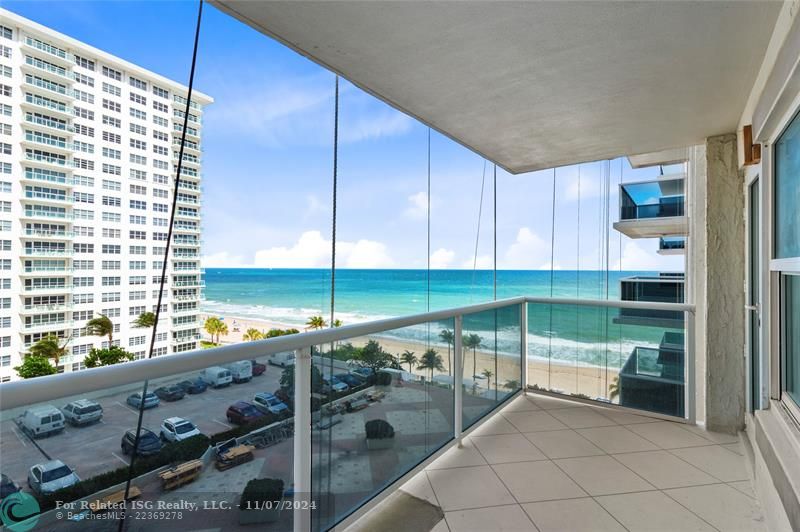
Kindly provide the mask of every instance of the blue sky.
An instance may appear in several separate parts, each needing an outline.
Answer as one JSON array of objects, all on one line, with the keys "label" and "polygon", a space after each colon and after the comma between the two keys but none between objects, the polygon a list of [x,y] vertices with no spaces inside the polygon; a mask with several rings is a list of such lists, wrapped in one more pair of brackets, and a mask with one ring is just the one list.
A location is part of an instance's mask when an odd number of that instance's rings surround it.
[{"label": "blue sky", "polygon": [[[330,263],[332,146],[334,75],[206,4],[202,28],[195,87],[216,99],[204,114],[204,263],[209,266],[323,267]],[[427,128],[343,81],[340,96],[339,196],[338,209],[338,264],[342,267],[381,267],[420,268],[426,266],[425,211]],[[182,83],[187,83],[197,6],[196,2],[5,2],[5,8]],[[475,261],[476,236],[484,160],[434,131],[431,142],[432,178],[432,266],[447,268],[471,268]],[[550,268],[553,170],[514,176],[498,169],[498,260],[500,269]],[[554,266],[563,269],[597,269],[600,265],[600,181],[602,162],[557,169]],[[657,256],[655,240],[630,241],[611,230],[609,265],[613,268],[681,270],[683,258]],[[486,165],[483,214],[477,252],[477,268],[492,267],[492,164]],[[632,171],[624,160],[611,161],[611,183],[649,177],[653,171]],[[616,186],[612,186],[611,209],[617,211]]]}]

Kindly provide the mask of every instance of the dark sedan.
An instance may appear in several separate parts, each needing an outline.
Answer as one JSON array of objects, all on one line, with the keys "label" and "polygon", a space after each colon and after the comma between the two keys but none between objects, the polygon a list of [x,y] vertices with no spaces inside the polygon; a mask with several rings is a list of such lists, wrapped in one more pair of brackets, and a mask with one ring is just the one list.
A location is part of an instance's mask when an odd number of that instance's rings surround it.
[{"label": "dark sedan", "polygon": [[[154,433],[148,429],[142,427],[136,453],[139,456],[148,456],[156,454],[162,450],[162,443],[159,437]],[[124,434],[121,441],[121,449],[124,454],[131,454],[135,446],[135,437],[136,433],[135,429],[130,429]]]},{"label": "dark sedan", "polygon": [[338,374],[334,375],[334,377],[347,384],[350,388],[361,386],[366,381],[359,378],[354,375],[346,373]]},{"label": "dark sedan", "polygon": [[227,410],[226,415],[229,422],[236,424],[243,425],[251,423],[265,417],[265,414],[258,409],[251,403],[239,401],[230,406]]},{"label": "dark sedan", "polygon": [[259,376],[264,374],[266,370],[266,365],[258,362],[255,360],[251,360],[252,370],[252,376]]},{"label": "dark sedan", "polygon": [[188,380],[182,381],[177,383],[176,386],[180,387],[185,393],[192,394],[197,394],[205,392],[208,386],[204,381],[200,379],[194,380]]},{"label": "dark sedan", "polygon": [[160,399],[166,401],[176,401],[182,399],[186,393],[181,386],[173,385],[171,386],[166,386],[158,388],[154,391],[155,395]]}]

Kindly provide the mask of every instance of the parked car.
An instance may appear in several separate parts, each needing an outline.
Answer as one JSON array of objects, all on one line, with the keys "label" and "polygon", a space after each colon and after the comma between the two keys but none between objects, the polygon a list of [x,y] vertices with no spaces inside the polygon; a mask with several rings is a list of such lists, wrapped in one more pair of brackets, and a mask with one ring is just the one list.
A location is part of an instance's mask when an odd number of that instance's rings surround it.
[{"label": "parked car", "polygon": [[245,361],[240,361],[225,365],[224,367],[229,370],[233,381],[235,384],[239,384],[249,382],[253,375],[251,362],[247,360]]},{"label": "parked car", "polygon": [[213,367],[207,368],[201,373],[200,378],[209,386],[216,388],[228,386],[234,381],[230,371],[224,367],[214,366]]},{"label": "parked car", "polygon": [[188,394],[197,394],[205,392],[208,386],[202,379],[199,378],[194,380],[185,380],[177,383],[176,386],[180,387]]},{"label": "parked car", "polygon": [[279,353],[275,353],[269,356],[268,363],[275,366],[284,367],[294,365],[295,361],[295,357],[294,352],[283,352]]},{"label": "parked car", "polygon": [[229,422],[242,425],[253,422],[265,417],[265,414],[262,412],[251,403],[243,401],[238,401],[227,408],[226,416]]},{"label": "parked car", "polygon": [[13,493],[19,492],[21,488],[14,483],[9,477],[4,474],[0,474],[0,500]]},{"label": "parked car", "polygon": [[169,386],[165,386],[157,388],[154,392],[158,398],[169,402],[176,401],[181,399],[185,396],[186,392],[180,386],[174,385]]},{"label": "parked car", "polygon": [[34,493],[41,495],[51,493],[74,485],[80,481],[78,475],[69,467],[59,460],[52,460],[44,463],[35,465],[30,468],[27,481],[30,488]]},{"label": "parked car", "polygon": [[274,395],[269,393],[259,393],[254,396],[253,402],[254,406],[263,412],[268,412],[275,415],[280,415],[288,412],[288,406]]},{"label": "parked car", "polygon": [[163,440],[172,442],[176,441],[180,441],[196,435],[200,434],[199,429],[191,422],[183,418],[177,417],[172,417],[163,421],[160,430],[160,436]]},{"label": "parked car", "polygon": [[372,375],[374,374],[374,371],[370,368],[361,367],[351,370],[350,373],[358,377],[360,377],[366,380]]},{"label": "parked car", "polygon": [[[136,454],[139,456],[148,456],[156,454],[162,449],[162,443],[160,439],[155,433],[148,429],[142,427],[139,439],[138,446],[136,446]],[[124,454],[131,454],[135,446],[136,429],[131,429],[126,431],[121,440],[121,449]]]},{"label": "parked car", "polygon": [[365,379],[360,378],[352,374],[347,373],[343,373],[334,375],[335,378],[351,387],[357,387],[363,385],[365,381]]},{"label": "parked car", "polygon": [[252,370],[252,376],[260,376],[264,374],[266,370],[266,365],[258,362],[255,360],[251,360]]},{"label": "parked car", "polygon": [[63,415],[58,409],[51,405],[42,405],[26,410],[19,419],[18,423],[21,429],[32,438],[43,437],[58,433],[64,430],[65,426],[65,420]]},{"label": "parked car", "polygon": [[[159,397],[152,392],[147,392],[144,398],[144,409],[154,408],[159,406],[160,402]],[[129,396],[126,401],[129,405],[139,409],[142,402],[142,395],[140,391]]]},{"label": "parked car", "polygon": [[68,403],[62,407],[62,412],[67,422],[75,426],[87,425],[98,421],[103,417],[103,411],[102,406],[94,401],[86,399],[82,399]]},{"label": "parked car", "polygon": [[323,379],[324,383],[329,385],[333,391],[338,392],[343,392],[348,390],[349,386],[344,382],[340,380],[335,376],[333,376],[329,379]]}]

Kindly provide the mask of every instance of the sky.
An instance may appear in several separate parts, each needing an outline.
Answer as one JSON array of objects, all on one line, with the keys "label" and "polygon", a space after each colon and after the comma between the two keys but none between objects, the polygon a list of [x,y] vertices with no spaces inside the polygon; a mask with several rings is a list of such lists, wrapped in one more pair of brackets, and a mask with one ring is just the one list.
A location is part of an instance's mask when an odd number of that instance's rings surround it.
[{"label": "sky", "polygon": [[[203,114],[203,264],[208,267],[330,267],[331,239],[334,101],[334,74],[206,4],[203,15],[195,87],[216,100]],[[337,266],[344,268],[425,268],[427,263],[427,168],[428,128],[342,80],[340,87],[340,103],[337,226]],[[601,222],[605,203],[601,190],[604,162],[555,169],[556,204],[553,210],[554,169],[513,176],[497,168],[497,253],[499,269],[610,269],[682,271],[683,256],[662,257],[656,253],[657,240],[630,240],[609,228],[607,247]],[[4,1],[4,8],[187,85],[197,11],[196,2],[72,2]],[[493,252],[493,165],[434,130],[431,134],[431,268],[491,268]],[[624,158],[609,162],[611,191],[608,201],[613,216],[618,210],[617,182],[646,179],[657,173],[652,169],[632,171]]]}]

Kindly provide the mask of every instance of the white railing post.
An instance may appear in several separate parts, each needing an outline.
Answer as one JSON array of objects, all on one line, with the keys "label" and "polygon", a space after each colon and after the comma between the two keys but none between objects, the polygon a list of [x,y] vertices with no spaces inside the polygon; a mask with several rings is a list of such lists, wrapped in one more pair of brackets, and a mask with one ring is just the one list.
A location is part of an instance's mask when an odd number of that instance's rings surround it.
[{"label": "white railing post", "polygon": [[694,311],[685,311],[686,335],[684,350],[685,350],[685,369],[684,373],[685,379],[685,417],[690,424],[696,424],[696,378],[695,355],[695,315]]},{"label": "white railing post", "polygon": [[[293,467],[295,503],[293,511],[293,532],[309,532],[311,525],[310,513],[311,493],[311,460],[312,456],[311,445],[311,378],[312,356],[311,347],[295,350],[294,383],[294,416]],[[306,500],[309,504],[303,504]]]},{"label": "white railing post", "polygon": [[454,381],[454,436],[460,448],[462,446],[461,439],[463,428],[463,362],[462,358],[463,354],[462,338],[463,334],[463,316],[459,315],[454,317],[454,351],[453,355],[454,363],[453,373]]},{"label": "white railing post", "polygon": [[527,302],[522,302],[520,305],[520,330],[521,336],[520,340],[521,352],[521,362],[520,387],[523,394],[527,393],[528,379],[528,307]]}]

